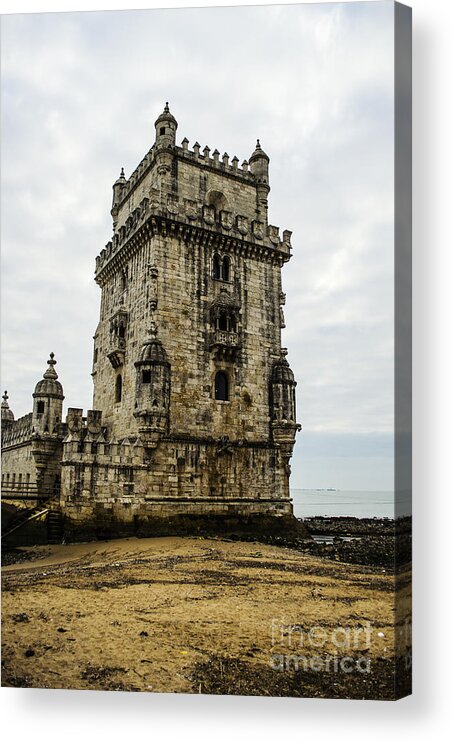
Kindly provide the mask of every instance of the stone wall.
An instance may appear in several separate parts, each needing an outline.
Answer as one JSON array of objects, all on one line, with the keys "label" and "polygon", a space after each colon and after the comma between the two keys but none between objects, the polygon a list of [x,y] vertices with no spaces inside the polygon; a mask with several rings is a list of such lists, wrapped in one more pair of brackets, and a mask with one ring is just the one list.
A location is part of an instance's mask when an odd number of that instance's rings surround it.
[{"label": "stone wall", "polygon": [[9,495],[15,492],[24,494],[28,491],[35,491],[37,482],[36,473],[36,467],[32,452],[32,447],[30,439],[7,447],[2,450],[2,473],[1,480],[3,493]]},{"label": "stone wall", "polygon": [[210,441],[170,438],[161,440],[155,449],[146,449],[139,439],[126,439],[121,442],[107,441],[103,432],[97,440],[88,440],[86,435],[74,436],[64,444],[62,504],[67,512],[72,507],[85,509],[86,514],[92,511],[94,502],[102,502],[107,509],[114,509],[117,504],[130,503],[131,513],[145,505],[161,506],[175,512],[181,507],[184,512],[203,512],[207,503],[216,504],[219,510],[250,508],[250,502],[256,502],[259,511],[288,511],[285,485],[286,477],[278,448],[260,444],[234,443],[230,441]]},{"label": "stone wall", "polygon": [[58,432],[38,434],[33,429],[33,414],[29,413],[15,421],[9,422],[2,432],[2,490],[5,497],[15,494],[22,495],[38,495],[42,497],[52,497],[59,495],[62,449],[62,442],[65,432],[65,426],[60,423]]}]

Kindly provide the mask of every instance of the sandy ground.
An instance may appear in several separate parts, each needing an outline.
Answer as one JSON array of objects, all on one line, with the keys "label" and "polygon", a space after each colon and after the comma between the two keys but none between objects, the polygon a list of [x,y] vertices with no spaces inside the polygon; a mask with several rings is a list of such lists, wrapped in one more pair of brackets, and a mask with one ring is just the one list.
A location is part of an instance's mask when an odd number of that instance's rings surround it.
[{"label": "sandy ground", "polygon": [[[2,613],[3,624],[2,685],[59,688],[296,695],[350,695],[354,697],[391,697],[393,684],[392,673],[394,654],[394,576],[376,568],[331,562],[292,550],[259,544],[177,537],[173,538],[131,539],[83,544],[34,547],[25,551],[33,560],[3,567]],[[332,664],[324,669],[286,664],[293,655],[303,656],[306,664],[314,655],[321,659],[351,657],[362,665],[360,670],[333,671]],[[401,577],[401,595],[409,610],[409,580]]]}]

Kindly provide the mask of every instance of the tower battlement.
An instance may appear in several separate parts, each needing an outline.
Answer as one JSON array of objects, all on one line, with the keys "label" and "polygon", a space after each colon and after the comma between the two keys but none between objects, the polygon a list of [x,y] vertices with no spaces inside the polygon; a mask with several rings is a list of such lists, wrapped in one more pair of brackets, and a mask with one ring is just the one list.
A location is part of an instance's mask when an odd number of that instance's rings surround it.
[{"label": "tower battlement", "polygon": [[275,260],[282,266],[291,256],[291,232],[285,229],[281,237],[279,228],[268,222],[269,158],[262,149],[259,140],[249,160],[244,160],[240,168],[237,156],[230,160],[229,155],[216,149],[212,153],[207,145],[202,152],[197,141],[190,150],[186,137],[178,147],[175,142],[177,123],[167,107],[156,122],[156,141],[127,180],[123,170],[113,186],[112,214],[114,235],[96,259],[96,279],[100,285],[104,284],[106,274],[129,258],[134,251],[134,246],[158,233],[175,234],[188,244],[203,242],[240,253],[259,254],[263,259]]},{"label": "tower battlement", "polygon": [[[199,142],[195,142],[189,150],[189,140],[183,139],[180,146],[172,147],[175,157],[189,161],[204,169],[211,169],[215,172],[221,172],[228,177],[243,180],[248,183],[255,183],[259,182],[258,176],[250,170],[249,161],[244,160],[239,167],[240,159],[234,155],[231,160],[226,152],[221,156],[216,148],[210,156],[211,149],[207,145],[202,149]],[[141,179],[146,175],[156,162],[156,150],[154,144],[140,162],[127,180],[125,177],[119,206],[128,198]]]}]

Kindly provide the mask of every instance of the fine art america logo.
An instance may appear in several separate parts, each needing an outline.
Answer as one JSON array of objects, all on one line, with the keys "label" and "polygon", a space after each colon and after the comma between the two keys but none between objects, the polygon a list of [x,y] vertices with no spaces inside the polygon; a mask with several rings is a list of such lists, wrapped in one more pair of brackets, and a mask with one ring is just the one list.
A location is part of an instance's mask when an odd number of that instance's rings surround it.
[{"label": "fine art america logo", "polygon": [[277,671],[296,671],[301,670],[319,672],[350,673],[354,672],[371,673],[371,661],[368,655],[370,649],[373,630],[369,621],[360,627],[339,626],[326,628],[322,626],[313,626],[308,630],[299,625],[291,624],[286,624],[281,620],[272,618],[271,629],[271,641],[272,651],[269,663],[271,668]]}]

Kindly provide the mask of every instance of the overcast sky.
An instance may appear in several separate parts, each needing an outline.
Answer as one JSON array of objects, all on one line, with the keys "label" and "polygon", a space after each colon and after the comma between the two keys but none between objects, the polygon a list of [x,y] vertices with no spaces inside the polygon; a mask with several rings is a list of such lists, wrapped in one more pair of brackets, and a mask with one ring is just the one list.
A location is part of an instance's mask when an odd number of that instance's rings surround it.
[{"label": "overcast sky", "polygon": [[123,165],[128,177],[154,141],[154,121],[167,99],[178,122],[178,144],[184,137],[243,160],[251,156],[258,136],[270,159],[269,222],[293,231],[293,260],[283,268],[287,326],[283,341],[298,382],[298,417],[303,426],[293,458],[293,487],[339,487],[343,489],[393,489],[393,2],[226,8],[21,15],[2,17],[2,204],[2,383],[16,417],[31,411],[33,387],[45,370],[49,351],[55,352],[67,406],[92,407],[92,338],[98,319],[100,291],[93,280],[94,259],[111,236],[111,187]]}]

